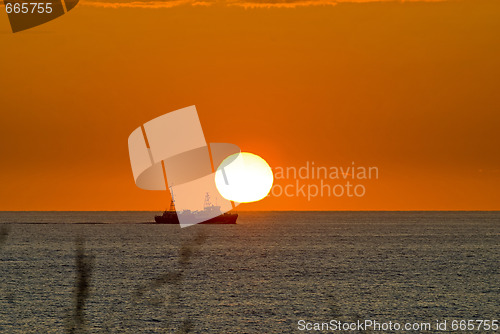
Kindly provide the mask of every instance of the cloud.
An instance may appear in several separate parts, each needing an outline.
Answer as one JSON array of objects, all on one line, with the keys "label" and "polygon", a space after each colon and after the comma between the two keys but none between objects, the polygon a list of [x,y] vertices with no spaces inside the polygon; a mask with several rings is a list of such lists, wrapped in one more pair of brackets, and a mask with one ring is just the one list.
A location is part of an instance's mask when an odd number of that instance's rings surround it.
[{"label": "cloud", "polygon": [[82,0],[80,4],[86,6],[109,8],[170,8],[180,6],[222,6],[250,8],[291,8],[311,6],[334,6],[341,3],[362,3],[385,2],[396,2],[400,3],[409,2],[442,2],[448,0],[210,0],[206,1],[200,0],[151,0],[147,1],[109,0]]},{"label": "cloud", "polygon": [[107,1],[103,0],[99,1],[94,1],[81,1],[80,3],[85,6],[99,7],[106,8],[153,8],[169,8],[186,5],[194,6],[201,5],[208,5],[204,2],[188,0],[172,0],[162,1],[158,0],[148,1]]}]

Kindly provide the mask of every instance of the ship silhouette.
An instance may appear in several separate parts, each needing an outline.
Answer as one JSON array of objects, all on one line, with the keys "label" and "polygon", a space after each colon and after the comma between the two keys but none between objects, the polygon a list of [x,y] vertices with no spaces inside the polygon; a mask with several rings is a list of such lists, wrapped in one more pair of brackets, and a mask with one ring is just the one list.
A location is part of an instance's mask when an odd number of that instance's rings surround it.
[{"label": "ship silhouette", "polygon": [[179,224],[178,214],[190,218],[195,218],[203,224],[235,224],[238,217],[238,213],[222,213],[219,206],[211,204],[209,193],[206,193],[204,203],[204,211],[198,211],[184,210],[178,213],[175,208],[175,204],[173,196],[172,197],[169,209],[159,216],[155,216],[156,223],[161,224]]}]

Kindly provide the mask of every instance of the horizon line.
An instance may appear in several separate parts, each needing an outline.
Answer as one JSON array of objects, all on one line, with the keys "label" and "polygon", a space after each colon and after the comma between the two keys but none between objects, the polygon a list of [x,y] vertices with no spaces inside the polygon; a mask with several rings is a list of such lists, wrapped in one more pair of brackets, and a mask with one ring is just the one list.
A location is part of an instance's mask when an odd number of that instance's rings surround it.
[{"label": "horizon line", "polygon": [[[382,209],[378,210],[232,210],[230,211],[247,212],[500,212],[500,209],[489,209],[467,210],[454,210],[444,209],[438,210],[434,209],[430,210],[426,209],[402,210],[391,210]],[[0,213],[15,212],[151,212],[166,211],[164,210],[0,210]]]}]

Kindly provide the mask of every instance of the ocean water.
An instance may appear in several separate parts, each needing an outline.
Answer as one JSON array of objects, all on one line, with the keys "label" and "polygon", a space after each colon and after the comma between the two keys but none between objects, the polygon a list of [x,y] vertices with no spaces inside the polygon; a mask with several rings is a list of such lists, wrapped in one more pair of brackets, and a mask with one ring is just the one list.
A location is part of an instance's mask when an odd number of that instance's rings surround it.
[{"label": "ocean water", "polygon": [[449,325],[455,319],[498,319],[500,300],[500,212],[241,212],[237,225],[199,225],[183,229],[178,226],[133,224],[152,220],[154,212],[79,212],[0,213],[0,279],[0,333],[62,333],[73,332],[106,333],[304,333],[298,329],[298,321],[327,322],[334,319],[347,322],[370,319],[382,322],[430,322],[447,320]]}]

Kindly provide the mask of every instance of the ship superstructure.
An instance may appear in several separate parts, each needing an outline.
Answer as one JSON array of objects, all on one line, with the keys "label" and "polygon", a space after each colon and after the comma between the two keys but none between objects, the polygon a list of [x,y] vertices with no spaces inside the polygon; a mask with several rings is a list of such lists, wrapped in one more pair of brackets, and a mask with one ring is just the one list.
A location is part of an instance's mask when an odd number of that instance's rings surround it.
[{"label": "ship superstructure", "polygon": [[162,224],[179,224],[179,219],[178,215],[185,215],[189,218],[195,218],[198,220],[203,221],[199,224],[235,224],[238,217],[238,213],[222,213],[220,207],[211,203],[209,193],[206,193],[204,203],[204,210],[198,211],[184,210],[178,213],[175,208],[175,202],[173,196],[172,197],[169,209],[165,211],[161,216],[155,216],[155,222]]}]

